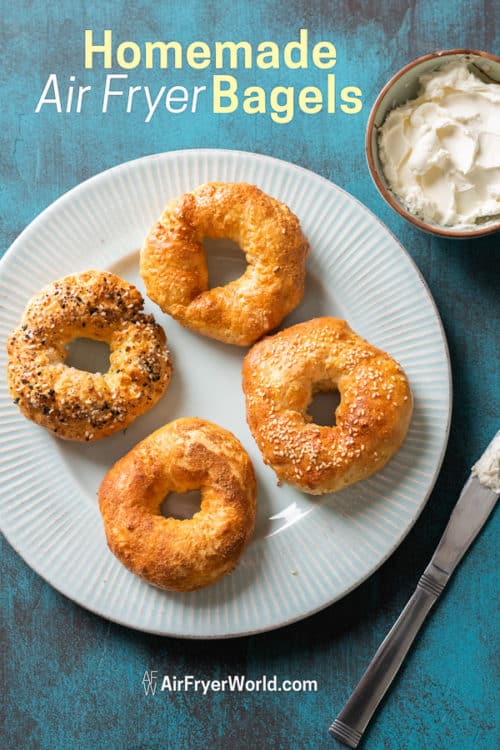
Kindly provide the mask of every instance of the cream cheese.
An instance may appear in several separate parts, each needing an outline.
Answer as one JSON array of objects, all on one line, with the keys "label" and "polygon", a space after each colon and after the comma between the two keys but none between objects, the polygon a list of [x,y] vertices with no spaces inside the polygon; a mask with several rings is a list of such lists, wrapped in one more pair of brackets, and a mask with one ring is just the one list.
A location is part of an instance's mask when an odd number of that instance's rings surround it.
[{"label": "cream cheese", "polygon": [[477,477],[480,483],[495,492],[500,493],[500,432],[498,432],[480,459],[472,468],[472,475]]},{"label": "cream cheese", "polygon": [[420,92],[418,97],[392,110],[384,121],[379,133],[379,153],[385,176],[391,189],[409,211],[428,222],[444,226],[464,228],[500,218],[500,84],[484,82],[469,70],[466,63],[454,62],[420,78]]}]

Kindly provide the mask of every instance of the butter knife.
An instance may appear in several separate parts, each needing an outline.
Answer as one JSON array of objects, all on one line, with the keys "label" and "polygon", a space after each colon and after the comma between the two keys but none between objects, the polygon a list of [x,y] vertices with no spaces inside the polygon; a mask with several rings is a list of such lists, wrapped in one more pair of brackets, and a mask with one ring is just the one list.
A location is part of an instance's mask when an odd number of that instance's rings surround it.
[{"label": "butter knife", "polygon": [[500,493],[499,465],[500,461],[500,430],[479,461],[474,465],[471,476],[466,483],[454,508],[447,526],[434,554],[418,583],[416,589],[396,622],[382,643],[347,703],[330,727],[330,734],[349,747],[357,748],[364,732],[379,704],[396,675],[425,619],[457,566],[492,512]]}]

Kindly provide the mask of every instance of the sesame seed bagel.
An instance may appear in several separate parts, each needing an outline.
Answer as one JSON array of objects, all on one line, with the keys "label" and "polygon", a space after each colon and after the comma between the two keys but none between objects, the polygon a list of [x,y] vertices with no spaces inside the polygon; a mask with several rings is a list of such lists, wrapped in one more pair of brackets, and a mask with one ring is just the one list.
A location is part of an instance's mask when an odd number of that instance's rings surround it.
[{"label": "sesame seed bagel", "polygon": [[[256,481],[251,461],[238,440],[228,431],[210,422],[196,418],[183,418],[172,422],[156,431],[142,441],[112,467],[105,477],[99,489],[99,503],[109,547],[115,556],[131,571],[157,587],[181,592],[194,590],[213,583],[233,569],[251,538],[254,529],[256,509]],[[161,515],[161,506],[165,496],[172,492],[183,493],[195,489],[201,489],[201,508],[191,519],[178,519]]]},{"label": "sesame seed bagel", "polygon": [[[257,343],[248,353],[243,363],[243,387],[246,397],[247,421],[264,459],[274,470],[280,480],[284,480],[310,494],[320,494],[337,491],[380,470],[401,445],[408,430],[412,412],[412,396],[406,376],[400,366],[387,354],[371,345],[352,331],[346,322],[335,318],[323,317],[295,325]],[[335,426],[322,426],[312,423],[306,411],[314,395],[319,392],[339,389],[340,402],[335,414]]]},{"label": "sesame seed bagel", "polygon": [[[305,279],[305,262],[309,246],[300,228],[299,220],[286,205],[269,196],[252,184],[210,182],[168,203],[160,219],[152,228],[141,251],[140,266],[148,296],[183,325],[202,334],[224,342],[245,346],[253,342],[280,324],[284,317],[299,304],[303,296]],[[221,287],[209,289],[206,258],[202,242],[204,237],[229,239],[238,244],[245,255],[248,266],[240,278]]]},{"label": "sesame seed bagel", "polygon": [[[61,438],[82,441],[98,440],[126,427],[138,416],[153,406],[163,394],[170,381],[171,366],[164,330],[155,323],[153,317],[144,313],[142,296],[134,286],[108,272],[89,271],[56,280],[36,294],[27,305],[20,324],[11,334],[7,342],[8,362],[8,382],[11,395],[24,415]],[[107,342],[110,348],[110,367],[106,373],[91,373],[65,365],[66,347],[73,339],[82,337]]]}]

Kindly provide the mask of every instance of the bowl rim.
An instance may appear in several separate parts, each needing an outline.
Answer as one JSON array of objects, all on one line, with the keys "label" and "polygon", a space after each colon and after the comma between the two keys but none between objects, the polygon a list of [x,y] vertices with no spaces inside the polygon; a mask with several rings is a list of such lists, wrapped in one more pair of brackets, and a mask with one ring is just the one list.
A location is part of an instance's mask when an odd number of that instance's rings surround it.
[{"label": "bowl rim", "polygon": [[365,137],[365,149],[369,170],[372,178],[381,195],[392,208],[404,218],[422,230],[444,237],[464,239],[485,236],[500,230],[500,220],[488,226],[485,225],[472,230],[462,230],[450,229],[427,223],[408,211],[396,201],[390,190],[381,179],[376,166],[372,146],[372,134],[374,127],[375,118],[381,102],[387,93],[401,76],[419,64],[432,59],[438,60],[447,56],[458,55],[475,55],[500,63],[500,57],[486,51],[463,48],[455,48],[447,50],[440,50],[423,55],[411,61],[395,73],[383,87],[373,103],[367,123]]}]

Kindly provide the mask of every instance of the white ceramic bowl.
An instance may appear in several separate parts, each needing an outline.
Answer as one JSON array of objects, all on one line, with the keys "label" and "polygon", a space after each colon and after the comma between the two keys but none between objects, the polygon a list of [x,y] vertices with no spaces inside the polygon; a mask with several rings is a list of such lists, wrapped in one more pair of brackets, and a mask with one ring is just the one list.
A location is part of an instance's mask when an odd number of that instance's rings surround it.
[{"label": "white ceramic bowl", "polygon": [[451,62],[464,60],[478,72],[483,74],[493,81],[500,83],[500,57],[483,51],[463,49],[454,49],[431,53],[414,60],[396,73],[382,89],[373,106],[367,123],[366,140],[366,152],[368,164],[372,177],[383,198],[388,202],[390,206],[411,223],[421,229],[443,237],[464,239],[478,237],[498,231],[500,227],[500,219],[470,228],[454,228],[429,223],[411,213],[391,190],[385,177],[378,153],[378,131],[390,111],[400,105],[417,96],[421,76],[431,72]]}]

